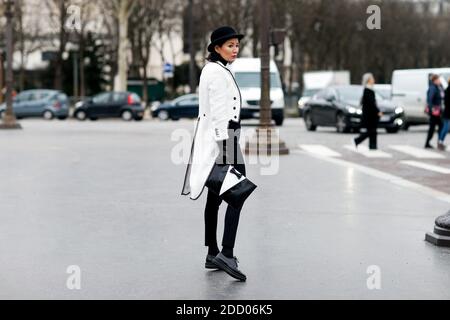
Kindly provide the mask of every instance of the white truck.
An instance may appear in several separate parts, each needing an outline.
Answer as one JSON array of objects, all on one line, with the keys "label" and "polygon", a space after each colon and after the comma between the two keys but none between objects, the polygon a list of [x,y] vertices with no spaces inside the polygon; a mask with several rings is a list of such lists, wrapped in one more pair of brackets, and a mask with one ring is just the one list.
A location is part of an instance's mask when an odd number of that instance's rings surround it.
[{"label": "white truck", "polygon": [[450,68],[432,68],[428,69],[414,69],[394,70],[392,77],[392,101],[398,106],[404,109],[406,119],[405,130],[411,125],[422,124],[427,124],[429,121],[428,115],[424,111],[426,106],[427,94],[430,81],[430,75],[435,74],[440,76],[442,85],[446,88],[450,74]]},{"label": "white truck", "polygon": [[302,96],[298,102],[299,113],[301,117],[301,115],[306,102],[314,95],[319,91],[331,85],[350,85],[350,71],[317,71],[305,72],[303,75],[303,89]]}]

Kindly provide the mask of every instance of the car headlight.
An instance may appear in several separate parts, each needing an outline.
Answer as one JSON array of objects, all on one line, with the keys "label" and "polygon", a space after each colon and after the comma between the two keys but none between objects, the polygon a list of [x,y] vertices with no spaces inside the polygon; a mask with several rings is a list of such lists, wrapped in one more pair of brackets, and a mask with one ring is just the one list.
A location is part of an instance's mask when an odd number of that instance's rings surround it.
[{"label": "car headlight", "polygon": [[157,110],[161,103],[157,101],[156,101],[152,103],[151,106],[150,110],[153,112]]},{"label": "car headlight", "polygon": [[299,99],[298,103],[298,107],[301,109],[303,109],[305,107],[306,103],[309,99],[310,98],[303,97]]},{"label": "car headlight", "polygon": [[404,112],[403,108],[399,107],[398,106],[395,110],[395,114],[398,114],[396,115],[400,114],[404,113]]},{"label": "car headlight", "polygon": [[363,115],[362,114],[362,109],[353,107],[351,106],[346,106],[346,110],[351,114]]},{"label": "car headlight", "polygon": [[358,110],[356,108],[351,106],[348,106],[346,107],[347,111],[351,114],[356,114]]},{"label": "car headlight", "polygon": [[84,104],[82,103],[84,102],[80,101],[76,103],[75,104],[75,108],[78,108],[82,106]]}]

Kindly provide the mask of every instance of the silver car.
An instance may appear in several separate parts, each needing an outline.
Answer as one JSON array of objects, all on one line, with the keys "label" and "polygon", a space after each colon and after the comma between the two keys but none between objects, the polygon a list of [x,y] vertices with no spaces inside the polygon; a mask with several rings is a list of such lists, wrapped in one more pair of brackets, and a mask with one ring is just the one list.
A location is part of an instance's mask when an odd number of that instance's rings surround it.
[{"label": "silver car", "polygon": [[[45,119],[50,120],[56,118],[63,120],[67,118],[69,114],[69,99],[63,92],[54,90],[46,90],[41,89],[37,90],[29,90],[23,91],[16,96],[13,101],[13,109],[15,116],[19,119],[29,117],[42,117]],[[0,119],[2,118],[7,106],[4,102],[0,107]]]}]

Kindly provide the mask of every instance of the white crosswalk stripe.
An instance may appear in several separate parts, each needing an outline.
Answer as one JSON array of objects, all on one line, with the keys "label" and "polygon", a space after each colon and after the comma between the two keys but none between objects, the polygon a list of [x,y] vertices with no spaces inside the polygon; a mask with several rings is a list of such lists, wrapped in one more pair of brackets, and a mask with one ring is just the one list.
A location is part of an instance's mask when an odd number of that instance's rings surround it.
[{"label": "white crosswalk stripe", "polygon": [[434,165],[424,163],[415,161],[400,161],[400,163],[411,166],[427,170],[444,174],[450,174],[450,169]]},{"label": "white crosswalk stripe", "polygon": [[[417,147],[406,145],[390,145],[386,147],[402,154],[418,159],[445,159],[448,154],[447,152],[441,153],[427,150]],[[357,150],[353,145],[343,145],[342,148],[368,158],[391,159],[399,156],[399,154],[392,154],[382,150],[371,150],[366,146],[360,145]],[[320,156],[327,157],[343,157],[343,154],[333,148],[319,144],[299,144],[299,148],[309,153]]]},{"label": "white crosswalk stripe", "polygon": [[393,145],[388,147],[390,148],[397,151],[411,156],[415,158],[422,159],[443,159],[446,157],[440,153],[434,152],[420,148],[406,145]]},{"label": "white crosswalk stripe", "polygon": [[392,155],[383,151],[379,150],[371,150],[366,146],[362,146],[360,145],[356,150],[354,146],[350,145],[345,145],[344,148],[362,155],[368,158],[392,158]]},{"label": "white crosswalk stripe", "polygon": [[327,157],[341,157],[341,154],[333,150],[332,149],[322,145],[299,145],[300,148],[307,152],[317,155]]}]

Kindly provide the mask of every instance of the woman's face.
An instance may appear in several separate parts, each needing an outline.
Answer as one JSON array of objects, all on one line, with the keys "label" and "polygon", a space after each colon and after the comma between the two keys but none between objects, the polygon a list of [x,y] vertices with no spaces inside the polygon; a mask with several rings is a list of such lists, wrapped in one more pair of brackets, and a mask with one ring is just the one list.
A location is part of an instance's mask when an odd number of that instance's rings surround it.
[{"label": "woman's face", "polygon": [[231,63],[235,61],[237,58],[239,51],[239,41],[236,37],[236,39],[232,39],[228,40],[221,46],[215,46],[215,50],[222,56],[222,58]]},{"label": "woman's face", "polygon": [[369,86],[370,85],[374,85],[375,83],[375,79],[372,77],[370,77],[368,81]]}]

